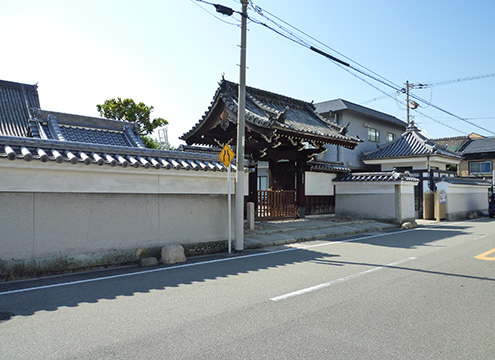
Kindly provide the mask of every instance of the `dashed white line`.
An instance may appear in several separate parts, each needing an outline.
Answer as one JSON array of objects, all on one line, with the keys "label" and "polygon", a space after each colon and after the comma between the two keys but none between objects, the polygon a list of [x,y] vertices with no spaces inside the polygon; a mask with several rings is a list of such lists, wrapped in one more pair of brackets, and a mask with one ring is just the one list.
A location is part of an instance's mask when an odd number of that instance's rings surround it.
[{"label": "dashed white line", "polygon": [[415,259],[415,257],[409,257],[409,258],[374,268],[358,273],[334,280],[321,284],[292,292],[282,295],[276,297],[270,298],[270,300],[276,302],[307,293],[311,292],[334,285],[355,279],[379,270],[395,266]]}]

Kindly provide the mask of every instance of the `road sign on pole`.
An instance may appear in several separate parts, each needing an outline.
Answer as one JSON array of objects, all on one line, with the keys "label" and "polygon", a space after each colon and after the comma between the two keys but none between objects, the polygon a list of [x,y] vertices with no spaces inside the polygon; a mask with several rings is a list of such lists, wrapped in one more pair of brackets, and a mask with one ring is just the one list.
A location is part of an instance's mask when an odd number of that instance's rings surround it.
[{"label": "road sign on pole", "polygon": [[231,149],[228,144],[226,144],[219,155],[221,162],[227,167],[228,171],[228,253],[231,254],[232,232],[232,220],[231,197],[231,163],[235,157],[235,153]]},{"label": "road sign on pole", "polygon": [[219,155],[219,157],[222,163],[228,168],[230,164],[233,160],[235,156],[235,154],[231,149],[227,143],[223,148]]}]

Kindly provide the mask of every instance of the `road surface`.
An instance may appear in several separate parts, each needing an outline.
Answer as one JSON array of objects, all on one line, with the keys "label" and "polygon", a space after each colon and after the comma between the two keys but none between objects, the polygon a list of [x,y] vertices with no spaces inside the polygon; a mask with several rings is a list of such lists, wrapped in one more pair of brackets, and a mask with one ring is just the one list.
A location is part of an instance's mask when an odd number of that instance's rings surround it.
[{"label": "road surface", "polygon": [[495,224],[491,219],[483,218],[475,221],[443,222],[434,227],[374,234],[365,236],[303,243],[233,256],[198,258],[176,266],[152,268],[127,268],[0,284],[0,311],[6,320],[0,323],[0,359],[332,359],[495,359]]}]

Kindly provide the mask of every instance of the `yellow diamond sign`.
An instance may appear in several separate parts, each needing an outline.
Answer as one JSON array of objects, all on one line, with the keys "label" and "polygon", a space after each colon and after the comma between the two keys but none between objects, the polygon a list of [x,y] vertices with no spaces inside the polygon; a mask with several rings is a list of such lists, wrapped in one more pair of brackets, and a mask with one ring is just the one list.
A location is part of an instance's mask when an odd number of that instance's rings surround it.
[{"label": "yellow diamond sign", "polygon": [[225,166],[226,167],[228,167],[230,163],[231,163],[235,156],[235,154],[231,149],[228,144],[226,144],[219,155],[219,157],[221,161]]}]

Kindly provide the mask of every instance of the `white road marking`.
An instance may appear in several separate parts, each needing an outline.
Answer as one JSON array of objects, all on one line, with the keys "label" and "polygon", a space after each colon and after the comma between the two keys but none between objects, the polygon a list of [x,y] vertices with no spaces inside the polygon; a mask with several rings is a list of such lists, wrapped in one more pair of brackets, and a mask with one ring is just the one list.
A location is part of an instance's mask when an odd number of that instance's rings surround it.
[{"label": "white road marking", "polygon": [[183,268],[223,262],[244,259],[252,257],[262,256],[298,250],[311,248],[357,241],[361,240],[398,234],[411,231],[420,230],[420,228],[376,234],[339,241],[330,241],[323,243],[298,247],[295,247],[261,253],[237,256],[229,258],[218,259],[173,266],[169,267],[159,268],[136,272],[101,277],[74,281],[69,282],[52,284],[40,286],[0,292],[0,296],[5,295],[32,291],[53,288],[101,281],[134,276],[157,272],[166,271]]},{"label": "white road marking", "polygon": [[355,279],[379,270],[395,266],[415,259],[415,257],[410,257],[405,259],[385,265],[377,267],[358,273],[341,278],[337,279],[321,284],[303,289],[282,295],[276,297],[270,298],[270,300],[276,302],[307,293],[311,292],[334,285]]}]

